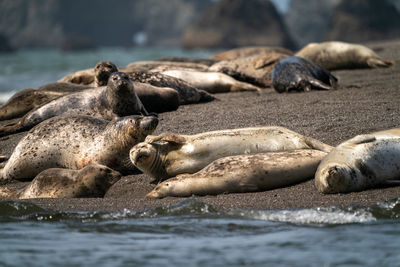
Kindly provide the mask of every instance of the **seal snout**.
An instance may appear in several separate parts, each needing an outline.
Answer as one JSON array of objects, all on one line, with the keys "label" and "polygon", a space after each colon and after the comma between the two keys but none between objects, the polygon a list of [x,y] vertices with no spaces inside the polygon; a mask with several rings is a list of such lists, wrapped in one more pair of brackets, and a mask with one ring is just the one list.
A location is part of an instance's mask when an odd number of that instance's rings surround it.
[{"label": "seal snout", "polygon": [[140,124],[141,128],[148,131],[153,131],[157,127],[159,119],[155,116],[146,116],[142,118]]},{"label": "seal snout", "polygon": [[347,188],[347,171],[345,167],[337,165],[331,165],[333,166],[328,166],[321,171],[317,171],[315,179],[315,184],[318,190],[323,193],[336,193],[343,192],[343,190]]}]

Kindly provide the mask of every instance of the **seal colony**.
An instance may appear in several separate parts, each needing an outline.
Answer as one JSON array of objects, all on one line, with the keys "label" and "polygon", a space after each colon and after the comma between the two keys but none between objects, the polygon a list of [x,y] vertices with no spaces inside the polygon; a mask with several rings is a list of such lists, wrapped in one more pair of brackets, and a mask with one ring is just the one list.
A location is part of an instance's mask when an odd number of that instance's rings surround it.
[{"label": "seal colony", "polygon": [[[258,49],[249,49],[249,54],[225,61],[190,59],[171,58],[166,61],[134,63],[123,69],[133,71],[126,74],[112,73],[118,70],[112,62],[101,62],[94,68],[67,75],[62,81],[84,84],[85,88],[74,87],[80,92],[66,91],[57,95],[51,89],[42,91],[44,96],[48,93],[48,103],[36,107],[33,112],[47,106],[53,116],[45,118],[22,138],[9,159],[2,164],[1,177],[3,183],[13,179],[33,181],[23,189],[11,192],[0,188],[0,196],[13,198],[102,196],[120,177],[116,170],[124,174],[137,171],[135,166],[157,181],[164,180],[148,194],[148,198],[160,198],[168,196],[183,196],[262,191],[298,183],[315,177],[316,188],[323,193],[349,192],[371,188],[396,180],[396,176],[388,177],[386,170],[378,170],[374,162],[366,159],[370,157],[385,161],[385,168],[399,169],[397,158],[399,138],[397,129],[354,138],[334,148],[319,141],[277,126],[242,128],[199,133],[194,135],[186,135],[163,133],[157,136],[149,136],[156,128],[158,121],[156,117],[150,116],[141,101],[136,89],[140,87],[143,93],[154,84],[168,84],[169,88],[177,84],[174,97],[177,104],[175,110],[182,102],[181,84],[187,84],[195,98],[202,94],[214,97],[199,88],[212,88],[212,75],[233,81],[222,90],[214,88],[211,92],[234,92],[240,86],[257,90],[268,85],[268,77],[262,85],[255,70],[266,68],[264,74],[274,68],[271,78],[277,92],[292,91],[308,91],[312,89],[332,89],[337,86],[338,80],[321,66],[304,58],[294,57],[282,50],[267,51],[251,54]],[[58,113],[48,107],[64,106],[59,101],[78,93],[82,96],[88,93],[93,96],[102,92],[102,96],[92,102],[100,104],[99,109],[88,108],[80,115]],[[107,91],[114,86],[111,77],[122,74],[126,89],[132,87],[122,99],[137,99],[130,103],[119,101]],[[339,57],[331,56],[327,59],[341,69],[343,60]],[[97,186],[85,173],[86,168],[92,176],[100,175]],[[350,165],[350,170],[336,172],[341,163]],[[112,107],[102,114],[106,98]],[[365,62],[374,62],[375,55],[369,53]],[[351,54],[347,53],[346,66],[351,66]],[[160,102],[153,107],[162,106],[166,97],[160,96]],[[123,117],[131,114],[132,111],[143,116]],[[73,101],[67,101],[65,108],[70,108]],[[241,76],[249,87],[242,86]],[[99,185],[104,186],[103,190],[95,191]],[[349,155],[358,155],[354,162]],[[365,50],[357,46],[358,53]],[[201,102],[199,97],[191,103]],[[110,77],[106,86],[103,81]],[[331,161],[338,165],[332,168]],[[113,174],[108,177],[104,172]]]}]

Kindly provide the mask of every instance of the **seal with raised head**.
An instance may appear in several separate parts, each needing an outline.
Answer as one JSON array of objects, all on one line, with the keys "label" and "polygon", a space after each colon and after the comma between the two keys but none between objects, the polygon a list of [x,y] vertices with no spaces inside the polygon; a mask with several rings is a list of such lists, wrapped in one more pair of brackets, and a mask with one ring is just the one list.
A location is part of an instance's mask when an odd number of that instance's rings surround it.
[{"label": "seal with raised head", "polygon": [[157,185],[151,192],[146,195],[147,198],[161,198],[169,196],[180,197],[186,197],[194,195],[214,195],[226,193],[240,193],[261,191],[284,187],[311,179],[315,173],[318,165],[321,160],[327,153],[322,151],[307,149],[290,151],[263,153],[251,155],[240,155],[227,157],[216,160],[198,172],[193,174],[183,174],[165,181]]},{"label": "seal with raised head", "polygon": [[209,71],[214,72],[221,72],[226,74],[236,79],[237,80],[253,84],[257,86],[264,87],[271,87],[272,85],[271,74],[274,66],[281,60],[288,56],[284,54],[274,53],[266,55],[259,55],[247,56],[229,60],[224,60],[214,64],[209,69]]},{"label": "seal with raised head", "polygon": [[337,86],[337,78],[335,77],[326,70],[309,60],[296,56],[292,56],[283,59],[276,64],[272,72],[272,83],[275,90],[279,93],[297,91],[297,92],[306,91],[311,91],[312,89],[319,90],[326,90],[335,89]]},{"label": "seal with raised head", "polygon": [[333,149],[320,164],[315,175],[315,184],[318,190],[323,193],[344,193],[356,191],[360,191],[384,185],[396,184],[400,184],[400,128],[377,132],[371,134],[359,135],[342,143]]},{"label": "seal with raised head", "polygon": [[2,163],[4,167],[1,171],[1,179],[32,179],[40,172],[46,169],[53,168],[57,168],[80,169],[90,164],[95,163],[101,164],[118,171],[131,171],[135,169],[129,159],[129,150],[136,144],[144,140],[146,136],[154,131],[158,123],[158,118],[151,116],[128,116],[109,121],[90,116],[78,115],[76,116],[58,116],[47,120],[39,124],[28,132],[20,141],[7,161]]},{"label": "seal with raised head", "polygon": [[187,70],[183,70],[172,69],[161,72],[162,74],[174,77],[185,81],[197,88],[212,93],[234,92],[245,91],[260,91],[261,89],[254,85],[244,82],[239,81],[223,73],[217,72],[210,72]]},{"label": "seal with raised head", "polygon": [[31,110],[59,97],[72,93],[78,92],[95,87],[103,86],[107,85],[107,82],[111,74],[118,71],[116,66],[111,62],[105,61],[103,62],[98,62],[94,69],[94,81],[91,81],[87,84],[81,84],[65,82],[59,82],[49,83],[39,87],[38,89],[28,88],[24,89],[18,92],[9,99],[5,104],[0,107],[0,120],[13,119],[24,115]]},{"label": "seal with raised head", "polygon": [[328,70],[344,69],[367,68],[388,67],[394,65],[393,61],[388,61],[381,58],[372,50],[365,46],[361,45],[335,41],[330,41],[332,42],[311,43],[302,48],[296,55],[310,60]]},{"label": "seal with raised head", "polygon": [[248,47],[244,47],[236,48],[215,54],[211,57],[212,59],[223,60],[229,60],[238,58],[243,57],[258,55],[267,55],[276,53],[283,54],[287,56],[293,56],[293,52],[287,49],[280,47],[257,46],[256,46],[252,46]]},{"label": "seal with raised head", "polygon": [[29,112],[14,124],[10,124],[0,127],[0,136],[6,135],[30,129],[37,124],[52,117],[65,114],[72,115],[88,115],[104,119],[109,120],[119,117],[137,114],[148,115],[148,114],[136,93],[132,83],[126,73],[116,72],[110,76],[108,86],[104,87],[84,90],[84,91],[66,95],[41,106]]},{"label": "seal with raised head", "polygon": [[332,147],[312,138],[304,136],[285,128],[281,127],[267,126],[269,127],[257,127],[215,131],[202,133],[194,135],[163,134],[159,136],[148,136],[144,142],[138,144],[131,149],[130,154],[130,159],[135,166],[146,174],[157,180],[161,180],[181,174],[186,173],[195,173],[216,159],[229,156],[244,154],[254,154],[258,153],[284,151],[300,149],[314,149],[326,152],[330,151]]},{"label": "seal with raised head", "polygon": [[103,197],[109,188],[121,178],[121,174],[103,165],[97,164],[90,164],[79,170],[75,170],[58,168],[53,168],[47,169],[38,174],[27,186],[19,190],[13,190],[5,188],[0,188],[0,198],[15,199],[48,198],[70,198],[93,197]]}]

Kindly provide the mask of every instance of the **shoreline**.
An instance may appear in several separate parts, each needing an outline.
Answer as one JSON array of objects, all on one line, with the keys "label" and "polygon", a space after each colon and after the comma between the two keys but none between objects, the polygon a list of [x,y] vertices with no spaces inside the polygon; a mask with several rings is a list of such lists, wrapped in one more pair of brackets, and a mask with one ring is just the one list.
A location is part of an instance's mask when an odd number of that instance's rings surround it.
[{"label": "shoreline", "polygon": [[[181,134],[193,134],[207,131],[260,126],[282,126],[294,131],[334,146],[356,135],[398,127],[400,122],[400,49],[400,40],[366,44],[385,59],[396,61],[395,65],[389,68],[332,71],[339,81],[338,89],[331,91],[315,91],[304,93],[279,94],[271,88],[263,90],[261,94],[247,92],[216,94],[218,100],[207,103],[180,106],[177,111],[159,114],[160,123],[153,135],[169,132]],[[333,206],[369,205],[379,202],[400,197],[400,186],[375,189],[346,194],[323,195],[315,189],[313,179],[293,186],[255,193],[226,194],[215,196],[196,197],[197,200],[211,205],[218,210],[238,209],[255,210],[310,208]],[[45,208],[63,211],[121,211],[125,209],[140,211],[179,202],[186,199],[169,197],[161,200],[145,199],[144,197],[153,187],[150,177],[143,174],[125,176],[108,191],[104,198],[46,199],[20,200],[30,202]],[[24,132],[7,137],[0,138],[0,154],[9,156]],[[13,187],[21,187],[24,183],[17,182],[9,185]],[[11,122],[6,120],[0,124]]]}]

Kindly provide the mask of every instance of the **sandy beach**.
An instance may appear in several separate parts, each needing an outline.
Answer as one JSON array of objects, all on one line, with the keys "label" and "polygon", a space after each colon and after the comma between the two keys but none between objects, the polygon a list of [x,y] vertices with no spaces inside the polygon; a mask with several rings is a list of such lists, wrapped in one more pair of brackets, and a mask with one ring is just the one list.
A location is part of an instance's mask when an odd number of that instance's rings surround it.
[{"label": "sandy beach", "polygon": [[[181,106],[177,111],[159,114],[159,125],[154,134],[169,132],[181,134],[193,134],[207,131],[259,126],[282,126],[334,146],[356,135],[392,128],[399,127],[400,114],[400,40],[366,44],[385,59],[396,61],[392,68],[376,69],[344,70],[331,72],[340,80],[338,90],[328,91],[315,91],[304,93],[278,94],[272,88],[266,89],[260,94],[249,92],[217,94],[218,100],[207,103]],[[210,204],[219,210],[232,209],[288,209],[329,206],[369,205],[377,202],[400,197],[400,187],[382,188],[346,194],[323,195],[316,190],[313,180],[289,187],[262,192],[253,193],[227,194],[215,196],[195,197],[200,201]],[[143,174],[125,176],[111,188],[103,198],[65,199],[40,199],[28,200],[43,207],[65,211],[76,210],[86,211],[140,210],[167,205],[181,201],[183,198],[167,198],[159,200],[144,199],[144,196],[155,186],[150,184],[151,178]],[[0,138],[0,153],[9,156],[19,140],[25,133]],[[16,188],[25,184],[18,182],[9,185]]]}]

